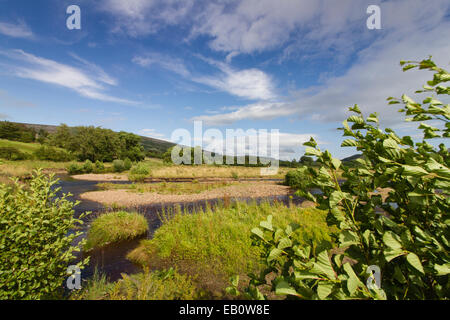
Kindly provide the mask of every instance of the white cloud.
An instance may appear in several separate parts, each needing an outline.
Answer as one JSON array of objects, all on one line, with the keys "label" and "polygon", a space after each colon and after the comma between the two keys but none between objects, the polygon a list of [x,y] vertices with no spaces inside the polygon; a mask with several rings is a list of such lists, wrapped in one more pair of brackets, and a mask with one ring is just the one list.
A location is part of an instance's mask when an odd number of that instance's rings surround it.
[{"label": "white cloud", "polygon": [[178,24],[183,20],[190,11],[194,4],[194,0],[186,0],[182,1],[176,0],[129,0],[125,1],[121,0],[103,0],[100,4],[100,10],[113,14],[116,19],[113,32],[123,32],[133,37],[143,36],[151,34],[156,32],[166,25]]},{"label": "white cloud", "polygon": [[65,87],[73,90],[82,96],[92,99],[110,102],[129,104],[137,104],[137,102],[119,98],[103,93],[106,89],[104,85],[115,85],[118,83],[110,77],[100,68],[80,58],[76,59],[83,62],[89,66],[89,71],[77,68],[51,60],[33,55],[17,49],[16,50],[0,51],[0,55],[9,59],[8,64],[4,64],[10,71],[14,75],[18,77],[40,81]]},{"label": "white cloud", "polygon": [[231,94],[235,96],[252,100],[269,100],[276,97],[274,86],[271,77],[263,71],[254,68],[241,70],[236,70],[225,63],[197,55],[198,58],[217,68],[220,72],[210,76],[198,76],[189,71],[184,64],[183,60],[158,53],[147,53],[147,54],[136,56],[131,61],[143,67],[149,67],[156,65],[162,68],[175,73],[191,81],[203,84],[208,86]]},{"label": "white cloud", "polygon": [[141,129],[139,132],[140,135],[153,138],[160,139],[165,137],[165,135],[161,133],[156,132],[156,129]]},{"label": "white cloud", "polygon": [[226,107],[225,110],[235,110],[231,112],[212,115],[204,115],[193,117],[192,120],[203,121],[207,125],[224,125],[231,124],[238,121],[250,119],[253,120],[270,120],[279,117],[291,115],[292,111],[285,107],[285,103],[267,102],[258,103],[249,105],[242,107]]},{"label": "white cloud", "polygon": [[[391,3],[382,3],[382,22],[383,30],[373,30],[379,34],[372,43],[368,43],[365,49],[356,51],[350,46],[348,51],[341,49],[341,54],[352,56],[353,62],[351,66],[344,74],[337,76],[328,76],[321,84],[303,89],[293,91],[289,97],[282,101],[234,107],[232,111],[212,116],[208,115],[201,115],[194,118],[215,124],[229,124],[236,121],[248,119],[257,120],[272,119],[276,117],[291,116],[321,121],[343,121],[349,114],[346,109],[354,104],[359,104],[365,115],[377,111],[380,115],[383,124],[394,126],[403,121],[395,106],[387,106],[386,98],[390,96],[400,96],[404,93],[414,95],[414,91],[420,88],[432,75],[425,71],[414,71],[402,72],[399,64],[399,60],[420,60],[431,54],[436,62],[445,68],[449,66],[450,34],[442,30],[450,30],[450,22],[445,17],[450,8],[450,2],[437,1],[425,6],[419,1],[399,1]],[[336,21],[328,22],[329,26],[324,29],[317,28],[317,37],[334,33],[333,24],[339,31],[339,26],[345,22],[336,17]]]},{"label": "white cloud", "polygon": [[0,34],[2,34],[10,37],[19,38],[27,38],[29,39],[34,37],[33,33],[29,27],[22,21],[18,21],[18,23],[14,24],[15,23],[0,22]]},{"label": "white cloud", "polygon": [[[297,134],[281,132],[276,133],[269,130],[264,135],[263,133],[252,129],[234,133],[233,138],[236,137],[233,143],[227,144],[227,139],[232,139],[232,137],[227,137],[224,133],[222,139],[216,136],[214,138],[206,136],[202,138],[202,146],[206,151],[217,152],[222,154],[240,156],[246,155],[257,156],[273,156],[271,148],[271,144],[278,140],[278,149],[276,157],[283,160],[290,160],[294,158],[298,158],[302,155],[304,148],[303,143],[310,140],[311,136],[318,140],[318,136],[314,134]],[[194,145],[199,145],[201,141],[194,141]]]},{"label": "white cloud", "polygon": [[133,62],[143,67],[149,67],[153,65],[157,65],[165,69],[180,75],[184,77],[189,77],[190,73],[185,66],[181,59],[173,58],[157,53],[148,53],[144,55],[138,56],[133,57],[132,62]]},{"label": "white cloud", "polygon": [[234,70],[228,67],[226,68],[221,68],[223,73],[215,76],[204,76],[192,78],[192,80],[229,93],[236,96],[252,100],[269,100],[276,97],[271,77],[264,72],[258,69],[254,69]]}]

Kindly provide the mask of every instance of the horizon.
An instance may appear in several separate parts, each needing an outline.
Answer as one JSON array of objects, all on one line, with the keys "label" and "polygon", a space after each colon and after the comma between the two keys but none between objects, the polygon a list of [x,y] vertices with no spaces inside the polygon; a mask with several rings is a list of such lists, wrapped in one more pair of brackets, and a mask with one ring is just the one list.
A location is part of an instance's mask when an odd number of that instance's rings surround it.
[{"label": "horizon", "polygon": [[[388,106],[386,98],[406,94],[412,96],[430,77],[422,71],[411,71],[411,75],[403,73],[399,64],[400,60],[421,60],[431,55],[439,66],[447,68],[450,61],[450,2],[442,0],[425,4],[418,0],[376,1],[277,1],[147,1],[143,0],[61,1],[52,0],[24,1],[0,0],[0,120],[43,125],[98,126],[170,142],[172,133],[181,128],[193,132],[194,121],[202,121],[205,128],[230,129],[278,129],[280,133],[280,159],[299,159],[304,153],[303,143],[314,137],[322,148],[342,159],[358,152],[352,148],[340,149],[342,138],[337,129],[349,114],[347,108],[357,103],[366,116],[373,112],[380,113],[380,122],[404,135],[413,133],[416,125],[405,123],[395,106]],[[80,6],[81,29],[68,29],[69,5]],[[379,6],[381,29],[368,29],[367,23],[371,16],[367,9],[372,5]]]}]

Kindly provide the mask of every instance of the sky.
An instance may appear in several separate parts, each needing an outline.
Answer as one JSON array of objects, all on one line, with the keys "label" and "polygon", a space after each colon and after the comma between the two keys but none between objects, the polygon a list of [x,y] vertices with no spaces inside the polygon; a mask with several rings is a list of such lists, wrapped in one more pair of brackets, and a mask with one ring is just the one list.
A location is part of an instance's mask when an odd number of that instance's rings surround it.
[{"label": "sky", "polygon": [[[417,134],[410,125],[405,124],[396,107],[388,106],[385,98],[391,96],[399,97],[404,93],[412,96],[432,75],[424,71],[410,71],[403,73],[399,65],[399,60],[422,60],[430,55],[442,68],[448,68],[450,61],[450,1],[394,0],[390,1],[362,0],[223,0],[219,1],[205,0],[96,0],[0,0],[0,120],[43,124],[94,125],[118,131],[122,130],[169,141],[177,128],[194,132],[194,121],[202,121],[203,129],[218,129],[225,135],[227,129],[280,130],[280,158],[285,159],[299,158],[305,152],[301,144],[313,136],[319,143],[320,148],[342,158],[356,153],[355,149],[341,149],[342,133],[336,130],[349,115],[348,107],[357,103],[365,115],[378,111],[382,125],[394,128],[400,134]],[[80,7],[81,29],[69,29],[66,22],[71,15],[66,12],[70,4]],[[367,29],[369,5],[379,5],[381,29]]]}]

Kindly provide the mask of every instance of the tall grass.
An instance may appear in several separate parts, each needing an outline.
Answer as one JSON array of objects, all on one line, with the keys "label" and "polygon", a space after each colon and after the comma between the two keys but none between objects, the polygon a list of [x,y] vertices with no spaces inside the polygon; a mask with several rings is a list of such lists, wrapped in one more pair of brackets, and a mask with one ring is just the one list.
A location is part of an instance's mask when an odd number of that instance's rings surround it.
[{"label": "tall grass", "polygon": [[73,300],[193,300],[199,298],[201,293],[188,276],[182,275],[170,268],[168,271],[158,271],[150,272],[146,270],[142,273],[131,275],[122,274],[122,279],[110,284],[104,275],[100,275],[96,272],[91,280],[88,280],[81,292],[76,292],[69,297]]},{"label": "tall grass", "polygon": [[128,258],[139,265],[152,268],[159,268],[171,266],[194,277],[208,291],[222,291],[227,285],[229,276],[236,274],[245,275],[250,272],[258,272],[261,267],[260,259],[261,249],[252,245],[251,230],[269,215],[274,215],[274,223],[280,226],[285,226],[292,224],[300,226],[296,231],[304,242],[317,244],[323,240],[329,240],[331,231],[327,225],[325,212],[310,208],[306,209],[291,207],[278,203],[272,205],[266,202],[259,205],[255,203],[236,203],[229,206],[222,205],[204,210],[199,209],[193,215],[178,211],[172,212],[166,211],[162,216],[164,223],[155,233],[151,240],[143,240],[138,248],[129,253]]},{"label": "tall grass", "polygon": [[93,221],[88,232],[86,244],[84,248],[86,250],[102,247],[112,243],[126,240],[130,240],[144,234],[148,231],[148,224],[146,219],[143,215],[133,212],[119,211],[117,212],[112,212],[106,213],[100,216]]}]

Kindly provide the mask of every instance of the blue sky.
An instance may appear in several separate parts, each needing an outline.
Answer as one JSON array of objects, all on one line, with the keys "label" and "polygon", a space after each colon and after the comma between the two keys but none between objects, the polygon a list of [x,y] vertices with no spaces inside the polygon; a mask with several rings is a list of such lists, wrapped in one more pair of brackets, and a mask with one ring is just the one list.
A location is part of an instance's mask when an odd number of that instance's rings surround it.
[{"label": "blue sky", "polygon": [[[387,106],[385,98],[406,93],[412,95],[430,76],[423,72],[401,72],[399,60],[420,60],[431,54],[440,65],[447,68],[450,61],[450,2],[446,0],[423,1],[409,0],[386,1],[344,0],[271,0],[223,1],[183,0],[107,0],[89,1],[33,0],[0,0],[0,118],[12,121],[47,124],[94,125],[170,140],[172,132],[179,128],[193,130],[193,120],[202,120],[205,128],[229,129],[280,129],[280,150],[282,158],[300,157],[303,152],[302,143],[313,136],[321,143],[321,147],[340,157],[354,154],[356,150],[339,148],[341,137],[336,129],[348,115],[347,107],[357,103],[366,114],[377,111],[383,122],[405,134],[411,132],[394,108]],[[66,26],[66,7],[74,4],[81,8],[81,30],[68,30]],[[366,26],[368,5],[378,5],[381,9],[381,30],[369,30]]]}]

